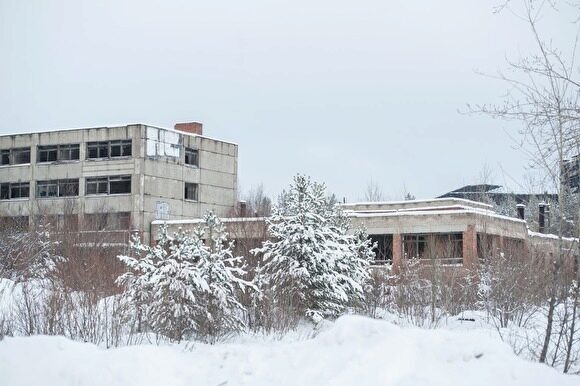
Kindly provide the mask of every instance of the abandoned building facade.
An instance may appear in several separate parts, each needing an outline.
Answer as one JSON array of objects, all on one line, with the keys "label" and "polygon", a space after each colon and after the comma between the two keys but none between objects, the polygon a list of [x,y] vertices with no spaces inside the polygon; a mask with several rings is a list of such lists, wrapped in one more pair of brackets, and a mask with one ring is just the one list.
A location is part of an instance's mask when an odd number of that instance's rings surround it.
[{"label": "abandoned building facade", "polygon": [[[395,202],[374,202],[341,204],[342,208],[350,219],[353,230],[364,225],[373,243],[376,243],[374,265],[392,264],[397,267],[403,259],[414,258],[433,261],[445,266],[471,268],[475,267],[480,259],[500,251],[523,251],[527,248],[545,243],[554,244],[553,240],[541,234],[530,232],[524,220],[500,215],[494,212],[492,206],[484,203],[454,198],[418,200]],[[228,218],[224,220],[232,238],[256,246],[267,236],[265,218]],[[161,226],[165,225],[171,233],[180,229],[192,229],[200,224],[201,219],[154,221],[152,225],[152,242],[155,242]]]},{"label": "abandoned building facade", "polygon": [[[155,243],[161,226],[166,224],[170,231],[197,227],[203,214],[209,209],[222,217],[232,238],[250,247],[259,245],[267,236],[265,218],[232,217],[241,203],[237,203],[238,173],[238,148],[236,144],[204,137],[201,123],[175,124],[174,130],[139,124],[111,127],[76,129],[0,136],[0,225],[7,226],[47,223],[57,230],[78,230],[87,234],[106,233],[109,241],[127,246],[131,232],[139,232],[145,241]],[[472,194],[479,194],[482,187],[488,191],[496,186],[486,185],[459,189],[437,199],[391,202],[343,203],[342,208],[351,220],[353,229],[364,225],[375,244],[375,265],[391,263],[396,266],[405,258],[415,258],[437,262],[447,266],[471,268],[491,251],[510,250],[521,251],[536,245],[554,245],[553,239],[530,231],[524,217],[524,205],[518,204],[518,218],[497,214],[491,205],[477,201]],[[540,229],[549,212],[540,208]]]},{"label": "abandoned building facade", "polygon": [[237,194],[237,144],[203,137],[202,124],[195,123],[175,124],[175,129],[166,129],[140,124],[111,127],[86,128],[0,136],[0,217],[3,224],[29,225],[36,215],[56,228],[117,232],[124,241],[130,231],[140,231],[146,240],[150,238],[150,223],[156,219],[163,220],[200,217],[205,211],[211,209],[221,216],[225,216],[234,208]]}]

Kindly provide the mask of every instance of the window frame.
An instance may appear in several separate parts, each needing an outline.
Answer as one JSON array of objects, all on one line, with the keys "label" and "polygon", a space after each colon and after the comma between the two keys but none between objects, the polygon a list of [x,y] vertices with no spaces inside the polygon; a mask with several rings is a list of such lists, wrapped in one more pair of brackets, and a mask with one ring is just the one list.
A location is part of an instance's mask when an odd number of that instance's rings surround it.
[{"label": "window frame", "polygon": [[[79,195],[80,183],[79,179],[58,179],[56,180],[41,180],[36,182],[36,198],[43,199],[51,198],[72,197],[78,197]],[[54,195],[41,195],[40,193],[41,189],[46,186],[54,186]],[[69,185],[73,185],[73,189],[71,190],[72,194],[68,192],[67,186],[71,186]]]},{"label": "window frame", "polygon": [[[189,166],[198,167],[199,169],[199,149],[192,148],[188,147],[185,147],[185,153],[184,164]],[[193,158],[195,162],[188,162],[188,158]]]},{"label": "window frame", "polygon": [[[37,163],[47,163],[54,162],[58,161],[58,145],[38,145],[37,148]],[[51,152],[54,152],[54,159],[50,159],[50,156],[49,156]],[[45,154],[46,152],[46,158],[47,159],[43,160],[43,154]]]},{"label": "window frame", "polygon": [[[86,142],[87,148],[86,160],[107,160],[123,158],[128,158],[132,157],[132,139],[119,139],[121,140],[97,141]],[[97,156],[91,156],[91,150],[96,148]],[[113,154],[118,147],[118,155],[113,155]],[[102,152],[107,154],[105,155],[100,153]]]},{"label": "window frame", "polygon": [[[31,162],[31,147],[20,147],[16,148],[4,149],[0,150],[0,166],[17,165],[29,165]],[[16,158],[20,153],[24,153],[24,154],[28,153],[26,162],[16,162]]]},{"label": "window frame", "polygon": [[[184,187],[184,200],[188,201],[199,202],[199,184],[197,183],[185,182]],[[188,187],[191,187],[192,189],[193,194],[193,198],[188,198],[188,191],[189,191]]]},{"label": "window frame", "polygon": [[[456,265],[463,264],[463,232],[442,232],[438,233],[428,233],[402,234],[402,256],[408,259],[412,258],[420,260],[424,262],[433,262],[437,261],[444,265]],[[442,253],[442,256],[435,256],[434,254]],[[410,253],[416,251],[415,256]]]},{"label": "window frame", "polygon": [[[30,182],[15,182],[13,183],[0,183],[0,200],[30,199]],[[27,192],[27,195],[22,195],[22,192],[25,188]],[[12,193],[17,190],[20,194],[16,196]]]},{"label": "window frame", "polygon": [[[89,196],[108,195],[122,195],[131,194],[132,190],[132,175],[115,175],[113,176],[109,176],[87,177],[85,180],[85,195]],[[129,192],[121,192],[111,193],[111,182],[128,182]],[[96,190],[94,193],[90,191],[89,186],[95,184]],[[106,184],[106,192],[99,192],[100,188],[104,184]]]}]

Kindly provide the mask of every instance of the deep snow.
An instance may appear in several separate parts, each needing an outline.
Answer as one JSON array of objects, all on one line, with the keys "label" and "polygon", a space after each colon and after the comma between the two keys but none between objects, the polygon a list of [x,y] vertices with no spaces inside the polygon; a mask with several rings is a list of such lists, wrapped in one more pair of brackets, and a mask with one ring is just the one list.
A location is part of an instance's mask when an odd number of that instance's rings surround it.
[{"label": "deep snow", "polygon": [[258,385],[439,385],[443,386],[512,385],[580,385],[579,376],[564,375],[549,367],[517,357],[509,346],[485,330],[426,330],[408,327],[400,327],[386,321],[354,316],[344,316],[324,327],[316,337],[299,339],[294,335],[275,341],[267,339],[248,339],[234,343],[211,345],[168,345],[164,346],[142,345],[111,349],[100,348],[91,344],[74,342],[61,337],[42,336],[6,338],[0,342],[0,385],[112,385]]}]

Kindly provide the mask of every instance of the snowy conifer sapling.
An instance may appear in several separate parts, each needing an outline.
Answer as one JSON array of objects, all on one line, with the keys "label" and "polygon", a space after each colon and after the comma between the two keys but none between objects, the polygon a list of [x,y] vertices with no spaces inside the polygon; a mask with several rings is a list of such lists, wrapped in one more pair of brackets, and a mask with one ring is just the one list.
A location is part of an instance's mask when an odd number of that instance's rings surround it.
[{"label": "snowy conifer sapling", "polygon": [[335,317],[342,313],[349,302],[363,296],[363,282],[368,277],[366,271],[367,262],[357,253],[353,236],[347,235],[348,219],[338,210],[334,201],[327,196],[325,185],[311,181],[307,176],[297,175],[289,189],[281,194],[271,216],[267,221],[268,229],[271,239],[253,252],[264,257],[260,268],[261,280],[266,286],[275,306],[292,308],[294,312],[306,314],[312,321],[317,322],[327,317]]},{"label": "snowy conifer sapling", "polygon": [[[235,299],[236,287],[243,287],[245,282],[241,278],[245,271],[236,266],[240,259],[232,257],[231,244],[227,242],[227,236],[220,221],[213,213],[209,212],[204,217],[205,223],[190,234],[181,230],[170,236],[165,225],[160,228],[157,245],[151,246],[142,243],[137,235],[132,239],[131,246],[135,256],[118,256],[129,270],[118,278],[118,283],[125,286],[124,298],[131,307],[133,316],[144,322],[155,332],[163,335],[175,341],[194,336],[212,341],[225,330],[234,332],[243,326],[239,316],[242,307]],[[204,236],[209,235],[209,245],[204,244]]]}]

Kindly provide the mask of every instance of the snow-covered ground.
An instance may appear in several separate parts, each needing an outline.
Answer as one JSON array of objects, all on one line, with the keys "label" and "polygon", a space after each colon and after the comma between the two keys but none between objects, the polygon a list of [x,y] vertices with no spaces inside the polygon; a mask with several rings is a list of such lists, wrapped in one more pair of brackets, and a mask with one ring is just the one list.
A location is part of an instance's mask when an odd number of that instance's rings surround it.
[{"label": "snow-covered ground", "polygon": [[64,338],[43,336],[6,338],[0,342],[0,385],[112,385],[306,385],[440,385],[444,386],[509,385],[580,385],[579,376],[564,375],[549,367],[517,357],[509,346],[485,329],[441,329],[429,330],[397,326],[387,321],[354,316],[343,316],[333,323],[329,323],[313,338],[293,334],[279,340],[256,338],[237,339],[235,343],[155,346],[143,345],[111,349],[105,349],[86,343],[73,342]]}]

